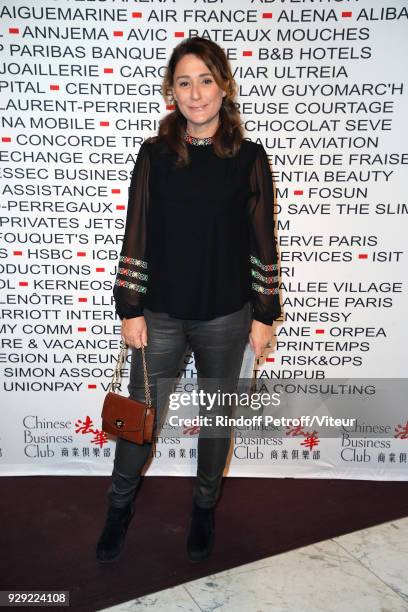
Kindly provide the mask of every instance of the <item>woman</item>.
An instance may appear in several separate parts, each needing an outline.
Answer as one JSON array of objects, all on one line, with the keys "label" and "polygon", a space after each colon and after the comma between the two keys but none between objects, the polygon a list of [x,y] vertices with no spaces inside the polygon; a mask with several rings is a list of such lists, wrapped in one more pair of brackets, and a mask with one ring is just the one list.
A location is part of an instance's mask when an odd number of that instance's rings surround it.
[{"label": "woman", "polygon": [[[234,103],[236,86],[224,51],[212,41],[196,37],[182,41],[174,50],[168,64],[162,88],[164,98],[176,106],[160,123],[158,135],[143,141],[132,174],[125,232],[114,289],[116,311],[122,322],[121,336],[133,348],[129,387],[130,398],[145,401],[141,346],[145,347],[148,376],[160,422],[164,421],[167,389],[159,391],[158,379],[175,379],[182,358],[189,347],[193,350],[198,379],[222,380],[219,391],[233,390],[237,383],[248,338],[255,355],[260,356],[272,337],[272,324],[281,314],[278,292],[277,257],[274,236],[274,196],[268,159],[263,146],[244,139],[239,114]],[[187,550],[190,561],[200,561],[210,554],[214,539],[214,508],[218,499],[224,469],[230,445],[230,436],[212,435],[211,428],[201,427],[198,443],[197,472]],[[110,489],[107,520],[97,546],[97,559],[108,562],[119,556],[134,509],[134,498],[141,472],[151,453],[151,444],[138,445],[118,438]],[[223,413],[225,408],[215,405],[214,410]]]}]

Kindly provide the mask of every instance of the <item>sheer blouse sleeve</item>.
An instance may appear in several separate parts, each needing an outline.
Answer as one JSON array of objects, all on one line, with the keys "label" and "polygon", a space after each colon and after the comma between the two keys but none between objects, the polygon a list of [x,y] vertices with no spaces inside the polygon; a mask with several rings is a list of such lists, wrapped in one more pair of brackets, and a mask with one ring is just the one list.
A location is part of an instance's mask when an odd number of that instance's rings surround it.
[{"label": "sheer blouse sleeve", "polygon": [[252,282],[252,289],[253,319],[269,325],[281,315],[281,308],[279,299],[278,278],[278,267],[277,252],[274,231],[274,193],[271,172],[266,152],[263,146],[260,144],[250,176],[251,192],[248,203],[250,258]]},{"label": "sheer blouse sleeve", "polygon": [[146,255],[147,233],[147,218],[149,202],[149,188],[148,184],[150,167],[149,146],[146,139],[140,147],[132,175],[129,190],[127,214],[124,237],[119,258],[118,268],[113,290],[116,311],[120,319],[137,317],[143,315],[143,299],[148,287],[148,264]]}]

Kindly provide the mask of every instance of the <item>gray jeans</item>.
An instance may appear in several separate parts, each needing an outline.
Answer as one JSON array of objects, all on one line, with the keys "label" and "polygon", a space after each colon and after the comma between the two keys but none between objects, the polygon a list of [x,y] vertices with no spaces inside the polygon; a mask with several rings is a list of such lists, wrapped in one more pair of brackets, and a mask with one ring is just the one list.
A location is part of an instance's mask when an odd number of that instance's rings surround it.
[{"label": "gray jeans", "polygon": [[[145,353],[150,389],[157,416],[155,431],[156,435],[167,414],[169,389],[159,381],[163,379],[176,380],[187,351],[193,350],[199,386],[201,379],[211,379],[210,385],[222,392],[231,392],[235,390],[240,374],[244,353],[252,323],[252,305],[248,301],[243,308],[233,313],[206,321],[177,319],[165,313],[156,313],[145,308],[144,315],[147,326],[148,339]],[[213,507],[218,500],[224,470],[231,442],[231,435],[211,437],[201,427],[197,449],[197,477],[193,494],[194,501],[201,507]],[[151,454],[153,443],[139,445],[117,437],[112,481],[108,493],[109,502],[113,505],[122,507],[133,499],[141,477],[141,473]],[[133,349],[128,389],[130,398],[145,402],[145,392],[141,349]]]}]

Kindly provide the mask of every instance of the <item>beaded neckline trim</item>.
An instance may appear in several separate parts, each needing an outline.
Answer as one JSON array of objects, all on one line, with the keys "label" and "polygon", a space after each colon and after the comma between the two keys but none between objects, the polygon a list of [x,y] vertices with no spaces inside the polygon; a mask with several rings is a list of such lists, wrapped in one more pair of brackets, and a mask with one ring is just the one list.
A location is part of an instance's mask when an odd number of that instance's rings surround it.
[{"label": "beaded neckline trim", "polygon": [[189,135],[186,130],[184,137],[184,138],[189,144],[201,146],[205,145],[209,145],[213,143],[214,137],[200,138]]}]

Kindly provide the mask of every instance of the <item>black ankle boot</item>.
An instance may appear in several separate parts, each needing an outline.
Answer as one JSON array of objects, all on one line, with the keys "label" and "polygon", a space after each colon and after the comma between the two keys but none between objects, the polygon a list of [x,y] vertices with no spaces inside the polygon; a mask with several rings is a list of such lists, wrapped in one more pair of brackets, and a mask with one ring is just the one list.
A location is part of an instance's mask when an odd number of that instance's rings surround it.
[{"label": "black ankle boot", "polygon": [[187,542],[187,550],[189,559],[193,562],[198,562],[207,558],[211,553],[214,541],[214,530],[215,526],[214,513],[214,508],[200,508],[194,501],[193,504],[190,529]]},{"label": "black ankle boot", "polygon": [[111,562],[118,558],[121,552],[128,527],[131,519],[134,513],[134,503],[132,502],[122,508],[118,508],[110,505],[107,514],[106,522],[96,548],[96,553],[97,559],[101,562]]}]

